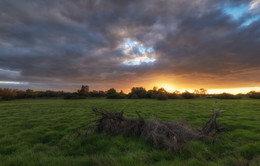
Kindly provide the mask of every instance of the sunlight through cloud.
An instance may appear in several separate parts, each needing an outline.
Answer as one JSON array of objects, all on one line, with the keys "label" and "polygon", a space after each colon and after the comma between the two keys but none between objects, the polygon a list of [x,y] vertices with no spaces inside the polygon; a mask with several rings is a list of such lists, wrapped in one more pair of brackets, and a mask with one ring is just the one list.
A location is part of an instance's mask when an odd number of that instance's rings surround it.
[{"label": "sunlight through cloud", "polygon": [[17,75],[21,73],[19,71],[9,70],[0,68],[0,74],[10,74],[8,75],[12,74],[10,75]]},{"label": "sunlight through cloud", "polygon": [[128,38],[124,40],[124,41],[119,47],[122,51],[124,55],[124,57],[123,64],[132,66],[139,65],[146,63],[152,63],[156,61],[154,48],[146,46],[145,46],[141,43],[135,40]]},{"label": "sunlight through cloud", "polygon": [[8,81],[0,81],[0,84],[13,84],[17,85],[24,84],[29,84],[26,82],[22,82]]},{"label": "sunlight through cloud", "polygon": [[250,4],[250,6],[249,10],[258,10],[259,12],[260,8],[260,0],[252,0]]}]

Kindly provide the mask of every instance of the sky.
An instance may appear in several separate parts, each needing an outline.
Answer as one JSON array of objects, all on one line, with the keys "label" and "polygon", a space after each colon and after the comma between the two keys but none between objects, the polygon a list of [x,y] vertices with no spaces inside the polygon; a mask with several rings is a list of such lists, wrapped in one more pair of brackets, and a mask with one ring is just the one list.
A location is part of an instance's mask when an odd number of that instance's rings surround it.
[{"label": "sky", "polygon": [[113,87],[128,92],[133,86],[142,86],[149,90],[152,86],[164,87],[167,91],[206,88],[210,93],[222,92],[238,93],[253,90],[260,90],[260,0],[148,0],[19,0],[0,0],[0,88],[47,90],[57,90],[74,91],[82,85],[89,85],[91,90],[106,90]]}]

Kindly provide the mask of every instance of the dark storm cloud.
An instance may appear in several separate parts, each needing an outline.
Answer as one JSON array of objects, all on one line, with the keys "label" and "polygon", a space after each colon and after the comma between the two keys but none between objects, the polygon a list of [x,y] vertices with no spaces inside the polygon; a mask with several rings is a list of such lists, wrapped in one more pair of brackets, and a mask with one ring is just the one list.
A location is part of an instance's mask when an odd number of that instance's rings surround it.
[{"label": "dark storm cloud", "polygon": [[[68,87],[85,83],[95,86],[95,84],[102,83],[113,86],[113,82],[122,82],[131,80],[141,80],[146,77],[154,75],[171,75],[188,77],[194,75],[213,75],[216,80],[220,78],[231,78],[236,81],[260,82],[259,74],[260,54],[260,21],[256,21],[247,26],[241,27],[242,22],[254,16],[254,13],[245,13],[241,19],[235,20],[229,15],[225,13],[223,8],[227,2],[232,6],[244,4],[249,5],[251,1],[242,0],[238,1],[184,0],[128,0],[124,1],[116,0],[38,0],[31,1],[26,0],[1,0],[0,8],[0,81],[21,81],[46,88]],[[126,57],[122,52],[120,45],[126,38],[135,40],[148,47],[153,47],[156,55],[156,62],[134,66],[129,66],[122,64]]]}]

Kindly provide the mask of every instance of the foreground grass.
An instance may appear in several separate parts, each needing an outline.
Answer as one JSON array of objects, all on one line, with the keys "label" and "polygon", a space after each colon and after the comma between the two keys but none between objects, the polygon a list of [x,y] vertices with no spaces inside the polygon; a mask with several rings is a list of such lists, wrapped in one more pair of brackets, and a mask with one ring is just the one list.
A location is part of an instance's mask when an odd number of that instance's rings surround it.
[{"label": "foreground grass", "polygon": [[260,165],[260,100],[219,100],[218,108],[224,109],[223,116],[217,119],[227,127],[229,131],[220,135],[217,139],[217,143],[213,144],[209,142],[193,141],[185,145],[181,150],[174,152],[164,152],[155,150],[150,143],[137,138],[118,136],[114,137],[95,134],[86,138],[78,139],[74,137],[76,128],[86,123],[90,116],[92,107],[103,108],[109,111],[116,111],[125,110],[125,116],[130,117],[136,117],[135,110],[140,111],[143,117],[147,119],[155,116],[159,121],[164,120],[180,120],[183,118],[195,127],[201,128],[211,116],[211,108],[215,100],[209,99],[179,100],[169,100],[165,101],[149,100],[114,100],[102,99],[68,100],[57,99],[41,100],[36,99],[34,100],[20,100],[0,102],[0,165],[22,165],[26,166],[33,165],[51,165],[55,166],[88,165],[132,165],[213,165]]}]

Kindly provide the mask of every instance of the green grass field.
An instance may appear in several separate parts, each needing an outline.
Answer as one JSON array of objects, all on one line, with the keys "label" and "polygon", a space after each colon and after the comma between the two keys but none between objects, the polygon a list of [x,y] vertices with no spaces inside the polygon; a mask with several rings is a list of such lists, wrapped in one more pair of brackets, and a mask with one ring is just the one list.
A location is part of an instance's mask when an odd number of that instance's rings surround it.
[{"label": "green grass field", "polygon": [[95,107],[99,108],[103,108],[109,111],[116,111],[125,110],[125,116],[130,117],[137,117],[134,111],[138,110],[146,120],[154,116],[159,120],[180,120],[183,118],[195,127],[201,128],[211,116],[211,109],[215,99],[173,100],[162,101],[143,99],[145,100],[132,100],[128,99],[120,100],[98,99],[73,100],[51,99],[35,99],[33,100],[20,100],[0,102],[0,165],[14,166],[19,165],[29,166],[31,165],[44,166],[48,165],[59,166],[84,165],[98,165],[102,166],[109,165],[124,165],[128,166],[139,165],[207,165],[260,165],[260,100],[218,100],[218,109],[224,109],[223,116],[218,118],[219,122],[224,124],[228,131],[219,135],[215,144],[210,142],[194,141],[188,143],[180,150],[173,152],[157,151],[150,143],[137,138],[121,136],[114,137],[97,134],[81,139],[73,137],[75,134],[75,128],[82,125],[87,122],[91,113],[91,108]]}]

